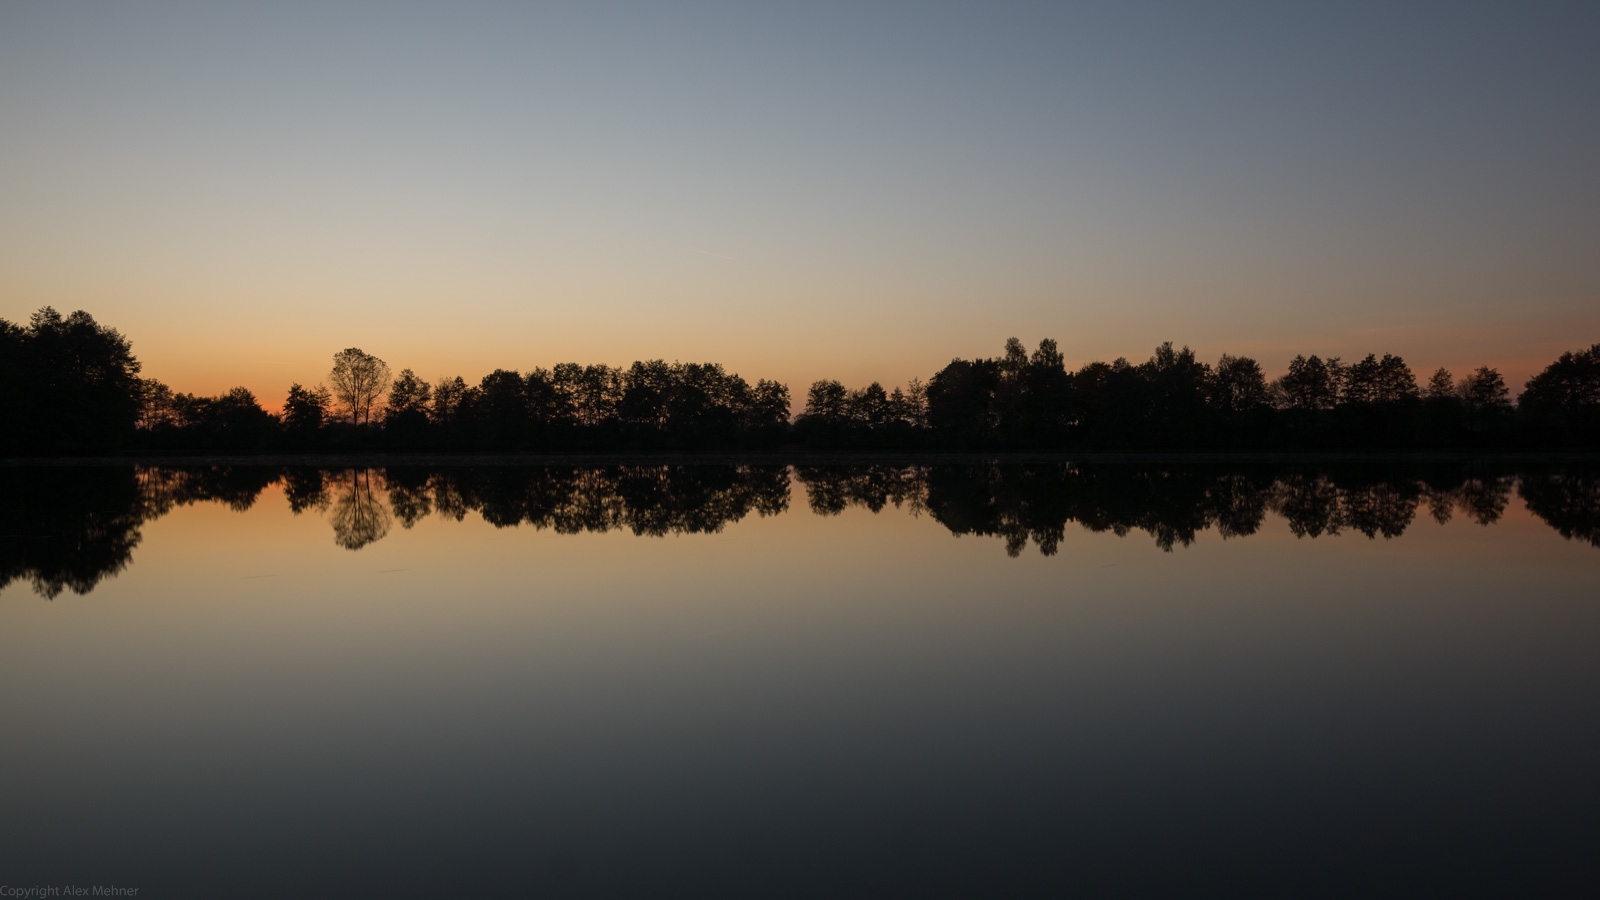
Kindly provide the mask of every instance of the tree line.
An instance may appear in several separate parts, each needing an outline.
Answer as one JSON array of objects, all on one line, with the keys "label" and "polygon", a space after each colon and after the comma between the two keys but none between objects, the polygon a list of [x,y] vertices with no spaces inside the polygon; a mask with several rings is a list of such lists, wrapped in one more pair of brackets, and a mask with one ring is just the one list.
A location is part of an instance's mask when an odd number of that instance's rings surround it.
[{"label": "tree line", "polygon": [[1111,449],[1222,450],[1557,446],[1600,446],[1600,345],[1565,354],[1530,381],[1515,402],[1498,370],[1484,365],[1459,379],[1441,367],[1422,386],[1401,356],[1370,354],[1356,361],[1300,355],[1289,361],[1286,374],[1270,380],[1257,360],[1224,354],[1214,366],[1199,360],[1189,348],[1162,343],[1145,362],[1092,362],[1069,372],[1054,340],[1044,339],[1031,354],[1013,337],[997,358],[955,360],[923,382],[886,393],[878,383],[853,391],[833,380],[814,383],[794,427],[802,440],[830,446],[1003,450]]},{"label": "tree line", "polygon": [[567,363],[532,370],[496,369],[474,384],[458,376],[427,381],[408,368],[395,375],[385,361],[356,347],[334,353],[328,374],[315,383],[293,383],[276,412],[243,386],[214,397],[175,392],[155,379],[143,378],[128,339],[81,310],[65,317],[46,306],[21,326],[0,319],[0,453],[12,456],[120,453],[413,451],[520,452],[555,450],[848,449],[1026,451],[1089,450],[1286,450],[1600,446],[1600,344],[1564,354],[1531,380],[1514,400],[1500,372],[1485,365],[1459,378],[1439,368],[1423,384],[1400,356],[1370,354],[1356,361],[1299,355],[1273,380],[1255,359],[1224,354],[1214,365],[1200,361],[1190,349],[1164,342],[1145,362],[1092,362],[1069,371],[1055,341],[1045,338],[1031,354],[1013,337],[996,358],[955,359],[927,379],[888,389],[877,383],[851,389],[835,379],[814,382],[795,417],[787,384],[760,378],[754,384],[714,363],[638,361],[627,367]]}]

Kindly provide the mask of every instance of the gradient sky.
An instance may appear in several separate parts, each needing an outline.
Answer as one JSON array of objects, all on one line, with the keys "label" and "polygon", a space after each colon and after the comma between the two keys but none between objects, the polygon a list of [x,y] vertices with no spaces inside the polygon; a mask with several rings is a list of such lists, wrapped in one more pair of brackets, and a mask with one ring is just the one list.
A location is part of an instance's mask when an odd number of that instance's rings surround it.
[{"label": "gradient sky", "polygon": [[573,361],[624,364],[642,358],[719,361],[745,376],[784,379],[798,396],[815,378],[902,383],[960,357],[996,355],[1006,337],[1056,337],[1070,364],[1125,355],[1141,361],[1160,340],[1189,344],[1208,362],[1225,352],[1254,355],[1275,375],[1293,354],[1401,353],[1418,372],[1498,364],[1515,388],[1559,353],[1600,340],[1600,4],[1476,3],[735,3],[5,3],[0,8],[0,317],[21,321],[41,305],[86,310],[130,336],[148,374],[181,391],[214,393],[242,383],[274,408],[290,382],[323,380],[335,351],[353,344],[427,378]]}]

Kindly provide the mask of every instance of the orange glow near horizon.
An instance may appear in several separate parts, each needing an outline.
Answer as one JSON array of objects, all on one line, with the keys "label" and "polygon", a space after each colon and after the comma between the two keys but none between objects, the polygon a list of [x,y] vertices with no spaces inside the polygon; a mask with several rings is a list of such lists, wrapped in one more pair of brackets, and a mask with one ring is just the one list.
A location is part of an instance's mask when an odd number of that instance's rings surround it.
[{"label": "orange glow near horizon", "polygon": [[[854,388],[876,380],[891,388],[917,377],[925,381],[954,357],[973,358],[999,355],[1006,337],[1018,336],[1030,350],[1046,335],[1059,341],[1070,371],[1090,362],[1126,357],[1135,364],[1146,359],[1162,339],[1192,347],[1202,361],[1213,363],[1223,353],[1256,357],[1271,378],[1282,373],[1297,352],[1353,360],[1370,353],[1398,353],[1408,361],[1420,384],[1440,365],[1458,378],[1484,364],[1499,369],[1513,393],[1564,351],[1585,349],[1600,329],[1577,311],[1536,323],[1436,328],[1394,328],[1379,332],[1324,333],[1302,340],[1242,333],[1236,341],[1212,334],[1186,340],[1182,334],[1153,334],[1141,341],[1129,324],[1106,329],[1118,342],[1062,328],[979,333],[981,322],[966,322],[961,334],[940,334],[924,328],[907,338],[874,340],[872,331],[831,342],[809,329],[780,329],[776,338],[757,327],[726,324],[672,331],[658,323],[624,324],[603,335],[575,328],[557,330],[534,327],[513,312],[485,322],[477,333],[474,322],[373,322],[317,326],[297,334],[283,323],[248,315],[237,329],[217,319],[169,323],[160,314],[129,306],[121,314],[64,297],[54,304],[62,313],[81,307],[129,338],[147,376],[181,392],[215,396],[239,385],[250,389],[266,409],[276,411],[292,382],[310,386],[326,380],[334,352],[355,345],[386,360],[395,374],[408,367],[430,383],[459,374],[472,384],[498,367],[525,371],[562,362],[597,363],[626,367],[639,358],[720,363],[752,382],[767,377],[787,383],[799,409],[810,382],[833,377]],[[33,310],[6,310],[2,317],[24,322]]]}]

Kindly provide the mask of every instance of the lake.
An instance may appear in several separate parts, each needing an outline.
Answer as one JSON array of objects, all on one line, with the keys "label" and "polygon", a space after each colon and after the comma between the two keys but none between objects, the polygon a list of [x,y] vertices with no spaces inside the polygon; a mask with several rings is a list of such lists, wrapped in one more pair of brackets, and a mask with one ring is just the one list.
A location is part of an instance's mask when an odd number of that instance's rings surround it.
[{"label": "lake", "polygon": [[999,465],[274,468],[0,467],[0,880],[11,890],[56,885],[137,887],[138,897],[735,895],[742,896],[1583,896],[1600,877],[1600,467],[1568,461],[1302,462],[1275,465],[1171,462]]}]

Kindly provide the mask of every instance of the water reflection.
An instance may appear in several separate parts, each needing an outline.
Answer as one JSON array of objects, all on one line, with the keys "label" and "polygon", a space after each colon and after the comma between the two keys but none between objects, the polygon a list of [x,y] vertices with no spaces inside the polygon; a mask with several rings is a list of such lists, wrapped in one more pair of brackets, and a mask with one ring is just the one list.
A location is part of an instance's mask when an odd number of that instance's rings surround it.
[{"label": "water reflection", "polygon": [[334,496],[329,517],[338,545],[349,550],[356,550],[382,539],[388,534],[392,519],[388,506],[384,503],[380,492],[373,492],[373,470],[351,470],[327,477],[325,490]]},{"label": "water reflection", "polygon": [[1430,464],[1216,465],[1049,464],[1015,465],[797,467],[721,465],[336,469],[252,467],[0,468],[0,586],[27,580],[42,597],[86,592],[128,567],[144,524],[188,503],[213,502],[248,511],[267,487],[279,486],[294,513],[324,516],[338,545],[355,551],[386,538],[396,523],[407,530],[431,515],[459,521],[471,511],[497,527],[528,527],[565,534],[625,530],[640,536],[713,533],[750,515],[771,516],[788,510],[792,486],[798,484],[812,513],[829,517],[856,506],[878,513],[891,506],[916,515],[927,514],[954,534],[998,537],[1013,558],[1032,544],[1046,557],[1058,552],[1068,525],[1124,536],[1143,531],[1164,552],[1187,546],[1213,527],[1222,539],[1246,537],[1261,531],[1270,512],[1282,518],[1296,538],[1315,538],[1349,532],[1384,540],[1402,535],[1421,514],[1441,524],[1458,515],[1484,526],[1503,516],[1513,492],[1563,537],[1600,547],[1600,474],[1591,466],[1459,462]]},{"label": "water reflection", "polygon": [[1555,470],[1529,474],[1520,479],[1518,493],[1530,509],[1567,539],[1583,541],[1600,548],[1600,479],[1593,473]]},{"label": "water reflection", "polygon": [[[1031,542],[1046,556],[1056,553],[1068,524],[1076,523],[1089,530],[1126,536],[1137,530],[1148,533],[1163,551],[1191,544],[1200,533],[1215,527],[1223,539],[1249,536],[1261,529],[1268,511],[1283,517],[1294,536],[1308,538],[1353,531],[1371,538],[1393,538],[1405,533],[1422,506],[1441,525],[1458,512],[1485,526],[1502,516],[1518,479],[1513,472],[1491,471],[1484,465],[1287,467],[1281,466],[1208,466],[1163,467],[1050,465],[940,467],[873,471],[799,468],[796,475],[806,487],[813,510],[827,516],[855,504],[877,511],[888,503],[926,511],[954,533],[1001,537],[1010,556],[1018,556]],[[1577,484],[1594,485],[1594,474],[1566,470],[1555,476]],[[1600,505],[1592,493],[1570,504],[1585,509],[1591,523]]]},{"label": "water reflection", "polygon": [[140,526],[184,505],[203,501],[220,502],[241,513],[250,508],[263,490],[279,478],[277,470],[255,467],[216,467],[201,469],[174,469],[95,467],[78,469],[52,468],[0,468],[0,557],[0,589],[15,581],[29,581],[37,594],[52,599],[67,590],[80,594],[89,593],[103,578],[112,577],[126,568],[141,537]]},{"label": "water reflection", "polygon": [[783,466],[681,465],[584,468],[475,467],[438,470],[391,468],[384,473],[393,510],[405,528],[433,513],[459,520],[471,510],[496,527],[527,526],[564,533],[599,532],[624,529],[641,536],[716,532],[754,512],[761,516],[780,514],[789,507],[789,471]]}]

